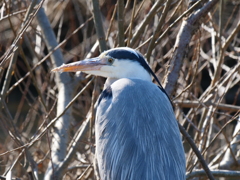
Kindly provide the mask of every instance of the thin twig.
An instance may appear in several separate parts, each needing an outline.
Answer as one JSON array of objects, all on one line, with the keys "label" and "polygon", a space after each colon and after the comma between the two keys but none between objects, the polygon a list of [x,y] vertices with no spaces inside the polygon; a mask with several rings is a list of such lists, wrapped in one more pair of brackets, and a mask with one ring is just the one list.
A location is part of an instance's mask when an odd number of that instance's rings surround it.
[{"label": "thin twig", "polygon": [[197,147],[194,142],[190,136],[186,131],[182,125],[178,123],[181,134],[182,133],[184,137],[188,142],[198,158],[198,159],[202,166],[205,171],[205,172],[210,180],[215,180],[209,168],[208,167],[207,163],[206,163]]},{"label": "thin twig", "polygon": [[93,77],[80,92],[71,100],[60,114],[52,120],[51,121],[42,131],[43,132],[39,133],[31,142],[30,141],[28,147],[30,147],[44,135],[45,135],[46,131],[58,120],[61,116],[65,114],[65,113],[70,107],[73,103],[86,89],[91,83],[93,81]]},{"label": "thin twig", "polygon": [[217,109],[225,110],[226,111],[235,112],[240,110],[240,106],[233,105],[220,103],[216,104],[216,103],[210,101],[204,102],[201,104],[200,105],[199,101],[190,101],[186,100],[182,101],[175,100],[174,103],[175,105],[175,103],[179,105],[180,107],[185,108],[207,107],[212,106],[217,107]]},{"label": "thin twig", "polygon": [[[214,176],[217,177],[232,178],[239,178],[240,176],[240,171],[236,171],[222,170],[213,170],[211,171]],[[190,172],[192,173],[187,173],[186,178],[187,180],[190,179],[194,178],[195,177],[201,177],[206,176],[206,172],[203,170],[196,170],[194,171]]]},{"label": "thin twig", "polygon": [[[127,46],[131,45],[130,44],[130,41],[132,37],[132,33],[133,21],[135,16],[136,4],[137,0],[134,0],[134,3],[132,11],[131,18],[129,26],[129,31],[127,41]],[[125,33],[126,35],[126,32]]]},{"label": "thin twig", "polygon": [[93,7],[93,11],[94,23],[96,30],[97,34],[100,47],[100,51],[103,52],[103,51],[107,50],[107,45],[105,39],[105,35],[103,27],[102,18],[102,17],[99,7],[99,1],[97,0],[92,0]]},{"label": "thin twig", "polygon": [[117,12],[118,16],[118,43],[120,47],[125,45],[124,40],[125,42],[124,33],[124,0],[118,0],[118,5],[117,3],[118,10],[118,14]]},{"label": "thin twig", "polygon": [[155,31],[149,44],[148,49],[146,55],[147,60],[149,61],[150,59],[151,54],[153,49],[155,45],[155,41],[158,36],[159,36],[160,32],[161,29],[167,16],[172,0],[167,0],[167,2],[166,2],[162,13],[159,21]]},{"label": "thin twig", "polygon": [[139,40],[140,35],[142,35],[142,32],[143,34],[145,28],[147,25],[148,24],[149,24],[151,20],[154,16],[156,13],[156,12],[158,9],[162,4],[163,0],[160,0],[156,1],[154,5],[152,7],[149,12],[145,17],[141,24],[140,24],[138,29],[137,30],[134,34],[132,40],[131,38],[130,47],[134,47],[135,43]]},{"label": "thin twig", "polygon": [[[32,72],[48,59],[52,54],[53,53],[67,42],[67,40],[68,40],[74,35],[81,29],[90,21],[94,18],[92,17],[90,17],[85,23],[81,25],[76,29],[67,37],[60,43],[46,54],[39,62],[35,64],[31,70],[30,70],[20,79],[10,87],[6,94],[6,96],[10,94],[11,91],[15,88],[30,75],[31,75]],[[76,80],[79,82],[79,79]]]},{"label": "thin twig", "polygon": [[222,70],[221,66],[222,66],[224,59],[224,55],[227,48],[230,44],[235,36],[240,30],[240,20],[237,25],[231,33],[224,44],[223,44],[221,48],[221,52],[219,56],[219,59],[217,65],[216,70],[214,74],[214,77],[211,83],[211,85],[214,85],[217,81],[219,78],[221,74]]}]

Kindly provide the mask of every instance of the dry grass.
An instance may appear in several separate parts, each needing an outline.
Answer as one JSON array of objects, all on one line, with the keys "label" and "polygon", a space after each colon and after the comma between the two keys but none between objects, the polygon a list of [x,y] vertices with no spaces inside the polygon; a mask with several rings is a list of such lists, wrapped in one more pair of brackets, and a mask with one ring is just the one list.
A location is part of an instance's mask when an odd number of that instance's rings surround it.
[{"label": "dry grass", "polygon": [[[101,91],[105,79],[99,78],[93,80],[84,74],[75,75],[71,74],[65,75],[69,82],[64,82],[69,94],[63,107],[70,102],[71,105],[63,117],[58,103],[62,96],[59,96],[61,77],[50,72],[56,65],[99,55],[99,47],[97,41],[99,34],[96,30],[92,16],[90,1],[73,0],[58,1],[54,0],[46,1],[31,6],[31,1],[14,0],[16,1],[2,0],[0,4],[0,103],[1,107],[0,116],[0,174],[4,177],[11,174],[13,178],[28,179],[37,177],[41,180],[48,169],[53,167],[53,172],[62,171],[57,177],[67,179],[95,179],[92,165],[94,156],[94,127],[91,122],[92,107]],[[190,41],[185,48],[180,46],[187,38],[178,43],[179,37],[184,33],[180,31],[181,26],[198,10],[205,5],[203,2],[194,8],[189,8],[185,1],[170,1],[166,8],[160,0],[155,10],[153,7],[153,1],[148,0],[144,1],[138,0],[134,1],[127,1],[123,10],[123,21],[124,26],[119,29],[117,15],[117,6],[109,1],[100,1],[104,34],[106,41],[101,37],[101,41],[111,48],[118,46],[118,39],[125,39],[125,45],[135,48],[145,55],[151,67],[166,88],[174,103],[176,116],[179,121],[186,129],[193,139],[203,156],[215,176],[230,177],[240,177],[239,141],[240,117],[239,119],[240,100],[240,3],[236,1],[226,1],[211,7],[209,12],[202,15],[193,25],[188,27],[192,32]],[[186,153],[188,177],[190,180],[194,176],[200,177],[202,167],[188,143],[183,139]],[[48,46],[48,42],[41,26],[41,20],[36,15],[42,5],[59,44],[57,48]],[[53,122],[61,122],[65,140],[65,145],[60,147],[66,161],[56,167],[63,160],[57,160],[53,157],[54,149],[53,145],[62,134],[55,135],[60,127]],[[60,49],[63,55],[63,59],[53,59],[55,50],[50,48]],[[79,96],[73,101],[69,102],[80,91]],[[179,62],[179,71],[175,68]],[[101,44],[101,50],[105,48]],[[202,179],[207,179],[203,175]],[[67,159],[68,155],[72,156]]]}]

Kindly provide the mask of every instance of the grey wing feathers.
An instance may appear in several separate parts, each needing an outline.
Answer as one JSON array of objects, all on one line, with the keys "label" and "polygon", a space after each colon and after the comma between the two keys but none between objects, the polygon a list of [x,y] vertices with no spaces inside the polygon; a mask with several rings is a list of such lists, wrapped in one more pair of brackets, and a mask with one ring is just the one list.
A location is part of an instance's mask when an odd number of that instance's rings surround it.
[{"label": "grey wing feathers", "polygon": [[171,104],[166,96],[157,86],[150,82],[134,79],[121,79],[111,84],[111,96],[102,97],[97,109],[96,120],[96,147],[97,159],[101,178],[105,180],[124,180],[128,179],[135,180],[149,180],[153,179],[170,180],[176,179],[180,180],[185,179],[185,161],[183,148],[178,127]]}]

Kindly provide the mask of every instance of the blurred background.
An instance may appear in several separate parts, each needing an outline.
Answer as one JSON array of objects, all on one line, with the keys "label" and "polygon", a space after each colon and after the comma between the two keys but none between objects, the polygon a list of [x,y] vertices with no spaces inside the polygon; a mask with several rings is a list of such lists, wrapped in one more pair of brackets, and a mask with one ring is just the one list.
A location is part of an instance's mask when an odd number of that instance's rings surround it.
[{"label": "blurred background", "polygon": [[[180,50],[183,54],[174,90],[169,93],[174,105],[177,120],[184,126],[193,139],[210,168],[222,175],[216,175],[216,179],[240,179],[240,161],[239,157],[240,141],[240,120],[239,116],[240,102],[240,0],[220,0],[212,6],[189,28],[191,30],[189,44],[182,49],[179,38],[183,33],[180,28],[196,13],[203,10],[208,1],[164,0],[101,0],[97,1],[77,0],[1,0],[0,5],[0,116],[0,174],[2,178],[10,177],[20,179],[72,179],[94,179],[94,104],[102,90],[105,78],[91,76],[81,73],[51,73],[51,69],[64,63],[72,62],[99,55],[101,51],[119,46],[127,46],[137,49],[145,56],[150,66],[164,86],[168,85],[167,78],[169,74],[171,65],[178,55],[174,53]],[[183,139],[187,162],[188,179],[207,179],[197,158],[188,143]],[[220,172],[229,172],[237,174],[229,175]],[[122,8],[118,7],[117,3],[122,4]],[[75,95],[81,93],[72,101]],[[98,11],[93,7],[99,7]],[[188,40],[183,37],[182,41]]]}]

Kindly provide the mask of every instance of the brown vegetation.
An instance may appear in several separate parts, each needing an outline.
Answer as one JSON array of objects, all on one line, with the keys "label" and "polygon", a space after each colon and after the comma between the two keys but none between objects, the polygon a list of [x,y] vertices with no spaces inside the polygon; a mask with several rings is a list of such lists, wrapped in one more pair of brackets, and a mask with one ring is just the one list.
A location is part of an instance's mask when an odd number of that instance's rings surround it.
[{"label": "brown vegetation", "polygon": [[[240,179],[240,159],[239,155],[240,143],[240,119],[239,115],[240,107],[240,3],[236,0],[193,1],[188,5],[186,1],[160,0],[126,0],[100,0],[98,6],[97,1],[67,0],[62,1],[52,0],[2,0],[0,4],[0,120],[0,179],[8,177],[23,179],[57,179],[94,179],[94,104],[101,92],[104,79],[91,77],[81,73],[73,74],[64,73],[60,74],[51,73],[51,69],[64,63],[72,62],[99,55],[100,51],[119,46],[129,46],[138,50],[144,54],[153,70],[162,83],[173,102],[177,119],[190,135],[204,158],[214,177],[220,177]],[[197,178],[207,179],[205,172],[202,167],[202,160],[198,159],[185,137],[183,139],[187,162],[187,179]]]}]

